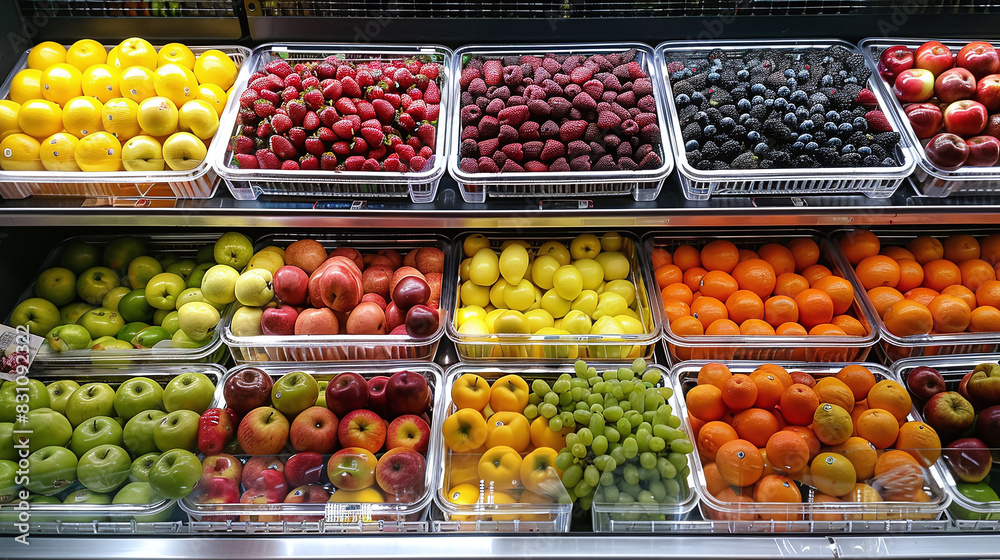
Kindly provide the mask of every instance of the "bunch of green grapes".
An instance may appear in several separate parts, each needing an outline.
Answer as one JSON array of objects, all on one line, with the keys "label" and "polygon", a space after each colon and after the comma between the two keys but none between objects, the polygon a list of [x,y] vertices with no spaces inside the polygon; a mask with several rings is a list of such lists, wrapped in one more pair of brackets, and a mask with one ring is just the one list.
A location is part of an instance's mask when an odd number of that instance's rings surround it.
[{"label": "bunch of green grapes", "polygon": [[556,466],[562,473],[562,481],[569,494],[586,511],[594,501],[623,504],[636,503],[659,504],[677,502],[689,471],[686,455],[693,451],[693,445],[680,428],[681,421],[665,401],[672,396],[671,388],[659,386],[662,378],[658,369],[648,369],[644,359],[638,358],[627,368],[612,369],[600,374],[581,359],[575,363],[575,375],[563,374],[550,386],[545,380],[537,379],[531,383],[531,394],[524,415],[530,420],[540,416],[548,419],[549,428],[558,432],[569,426],[574,431],[566,435],[566,445],[556,457]]}]

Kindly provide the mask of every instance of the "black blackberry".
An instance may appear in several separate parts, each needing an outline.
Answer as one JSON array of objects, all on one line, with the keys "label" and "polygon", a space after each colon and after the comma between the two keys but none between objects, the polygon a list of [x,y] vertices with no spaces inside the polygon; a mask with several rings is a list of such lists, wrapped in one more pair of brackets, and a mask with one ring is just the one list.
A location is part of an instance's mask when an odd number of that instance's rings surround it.
[{"label": "black blackberry", "polygon": [[678,116],[682,126],[692,121],[694,117],[698,112],[698,110],[694,105],[689,105],[678,110]]},{"label": "black blackberry", "polygon": [[682,133],[682,137],[685,142],[689,140],[695,139],[696,140],[701,138],[702,134],[702,127],[697,123],[690,123],[684,127]]},{"label": "black blackberry", "polygon": [[791,165],[792,159],[791,155],[785,151],[777,150],[772,150],[769,155],[774,162],[776,167],[787,167]]},{"label": "black blackberry", "polygon": [[883,167],[893,167],[897,166],[897,163],[891,158],[886,158],[882,160],[881,165]]},{"label": "black blackberry", "polygon": [[847,154],[842,154],[838,159],[837,165],[843,167],[857,167],[861,165],[862,161],[862,157],[855,152]]},{"label": "black blackberry", "polygon": [[814,112],[809,115],[809,119],[812,120],[817,130],[821,129],[825,126],[826,122],[825,116],[819,112]]},{"label": "black blackberry", "polygon": [[702,159],[695,164],[695,168],[699,170],[706,171],[711,170],[712,162],[707,159]]},{"label": "black blackberry", "polygon": [[732,137],[737,138],[745,137],[747,135],[748,131],[746,127],[742,125],[736,124],[732,129],[731,133]]},{"label": "black blackberry", "polygon": [[690,82],[685,80],[672,84],[672,88],[675,95],[685,94],[689,96],[693,94],[696,90],[694,86]]},{"label": "black blackberry", "polygon": [[774,161],[770,159],[761,159],[759,163],[761,169],[767,169],[774,168],[776,165]]},{"label": "black blackberry", "polygon": [[740,113],[737,109],[735,105],[729,104],[719,107],[719,112],[724,118],[728,118],[735,119],[739,118]]},{"label": "black blackberry", "polygon": [[695,164],[703,159],[702,155],[700,150],[695,150],[691,151],[687,151],[685,156],[690,164]]},{"label": "black blackberry", "polygon": [[764,121],[767,119],[768,109],[762,105],[757,105],[750,109],[749,113],[750,117],[758,120],[759,121]]},{"label": "black blackberry", "polygon": [[714,171],[718,171],[727,170],[731,167],[726,163],[722,161],[715,161],[711,163],[710,169]]},{"label": "black blackberry", "polygon": [[852,71],[856,71],[857,70],[865,67],[865,59],[863,55],[859,53],[855,53],[848,56],[844,61],[845,66]]},{"label": "black blackberry", "polygon": [[702,155],[705,159],[712,160],[717,159],[720,153],[720,149],[714,141],[708,140],[702,145],[701,150]]},{"label": "black blackberry", "polygon": [[738,142],[734,140],[728,140],[721,145],[720,150],[720,158],[727,161],[731,160],[743,150],[742,145]]},{"label": "black blackberry", "polygon": [[793,166],[797,168],[815,168],[820,167],[819,163],[814,157],[807,155],[798,155],[793,161]]},{"label": "black blackberry", "polygon": [[713,139],[718,146],[722,146],[724,143],[729,142],[732,138],[730,135],[722,132],[720,132],[715,135]]},{"label": "black blackberry", "polygon": [[858,132],[856,131],[849,136],[846,140],[847,143],[852,144],[856,147],[868,144],[869,139],[868,135],[867,135],[862,132]]},{"label": "black blackberry", "polygon": [[762,131],[766,137],[781,140],[787,139],[790,136],[791,132],[787,126],[777,119],[770,119],[764,122]]},{"label": "black blackberry", "polygon": [[820,92],[814,92],[809,96],[808,100],[810,104],[815,105],[817,104],[825,106],[829,101],[829,99],[824,93]]},{"label": "black blackberry", "polygon": [[899,142],[901,136],[896,132],[883,132],[875,135],[874,140],[875,143],[880,146],[888,152],[891,152]]},{"label": "black blackberry", "polygon": [[880,165],[881,159],[876,156],[872,155],[867,155],[869,156],[864,157],[862,161],[862,165],[866,167],[876,167]]},{"label": "black blackberry", "polygon": [[821,147],[816,150],[814,156],[823,166],[831,166],[835,164],[838,158],[837,150],[829,147]]},{"label": "black blackberry", "polygon": [[787,80],[781,72],[774,72],[767,77],[763,82],[763,85],[771,88],[777,90],[777,89],[787,85]]},{"label": "black blackberry", "polygon": [[870,147],[872,154],[880,158],[880,160],[886,158],[888,153],[884,148],[876,143],[873,143]]}]

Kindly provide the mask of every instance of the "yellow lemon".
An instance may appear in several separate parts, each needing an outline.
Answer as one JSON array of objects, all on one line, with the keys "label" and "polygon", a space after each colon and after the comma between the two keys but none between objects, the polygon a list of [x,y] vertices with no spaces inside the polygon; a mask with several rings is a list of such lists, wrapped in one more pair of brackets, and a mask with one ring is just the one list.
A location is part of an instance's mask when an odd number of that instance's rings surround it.
[{"label": "yellow lemon", "polygon": [[81,138],[89,134],[103,129],[102,120],[103,104],[94,97],[80,96],[70,100],[64,105],[62,113],[62,122],[66,131],[77,138]]},{"label": "yellow lemon", "polygon": [[160,137],[169,135],[176,131],[179,119],[177,106],[169,98],[157,96],[146,99],[139,103],[138,107],[137,120],[140,127],[146,134],[156,137]]},{"label": "yellow lemon", "polygon": [[82,81],[82,73],[74,66],[67,63],[56,63],[43,70],[40,80],[41,91],[44,98],[62,105],[71,99],[83,94],[81,85]]},{"label": "yellow lemon", "polygon": [[102,122],[104,130],[114,135],[121,141],[125,141],[141,132],[137,119],[138,105],[135,101],[125,98],[115,98],[105,103],[102,112]]},{"label": "yellow lemon", "polygon": [[128,98],[138,102],[142,100],[156,95],[154,84],[154,75],[153,71],[142,66],[133,66],[124,70],[120,76],[119,81],[119,87],[122,97]]},{"label": "yellow lemon", "polygon": [[168,43],[160,48],[157,57],[157,67],[173,63],[189,69],[193,69],[196,58],[192,51],[186,45],[179,43]]},{"label": "yellow lemon", "polygon": [[79,141],[76,137],[70,134],[61,132],[53,135],[47,138],[41,143],[39,157],[45,169],[51,171],[80,171],[80,167],[76,163],[74,155],[76,146]]},{"label": "yellow lemon", "polygon": [[228,99],[228,95],[225,90],[214,84],[203,84],[199,86],[197,99],[207,102],[216,112],[220,116],[224,109]]},{"label": "yellow lemon", "polygon": [[82,74],[82,86],[83,94],[87,96],[95,97],[104,103],[114,98],[121,96],[119,87],[120,69],[107,64],[102,63],[88,67]]},{"label": "yellow lemon", "polygon": [[134,66],[140,66],[149,69],[154,69],[157,65],[157,54],[155,49],[149,42],[144,39],[136,37],[132,37],[122,41],[117,48],[117,59],[124,70]]},{"label": "yellow lemon", "polygon": [[107,53],[105,47],[100,43],[92,39],[81,39],[76,42],[67,50],[66,57],[66,62],[75,66],[82,72],[91,66],[97,64],[104,64],[107,59]]},{"label": "yellow lemon", "polygon": [[219,120],[218,115],[210,104],[202,100],[193,100],[184,104],[179,111],[179,130],[184,131],[190,131],[196,136],[203,140],[210,140],[215,134],[219,125]]},{"label": "yellow lemon", "polygon": [[107,56],[105,63],[116,68],[121,68],[121,64],[118,58],[118,45],[109,50]]},{"label": "yellow lemon", "polygon": [[185,67],[171,63],[156,68],[154,79],[154,87],[157,95],[170,99],[178,108],[188,101],[196,99],[198,94],[198,82],[192,71]]},{"label": "yellow lemon", "polygon": [[25,69],[18,72],[14,77],[11,84],[9,94],[10,99],[18,103],[23,103],[29,100],[34,99],[42,98],[40,82],[42,71],[35,69]]},{"label": "yellow lemon", "polygon": [[101,131],[88,135],[77,143],[74,156],[77,164],[82,171],[99,172],[111,172],[123,170],[121,156],[121,144],[117,138],[108,132]]},{"label": "yellow lemon", "polygon": [[45,41],[33,47],[29,53],[27,58],[28,68],[32,69],[43,70],[53,64],[65,62],[67,51],[61,44],[50,41]]},{"label": "yellow lemon", "polygon": [[42,99],[33,99],[22,104],[18,114],[18,125],[23,132],[36,138],[45,138],[63,130],[62,117],[62,112],[58,104]]},{"label": "yellow lemon", "polygon": [[22,133],[14,133],[0,141],[0,168],[9,171],[41,171],[45,169],[39,158],[40,143],[34,138]]},{"label": "yellow lemon", "polygon": [[20,107],[19,103],[9,100],[0,100],[0,140],[13,133],[20,132],[20,128],[17,123],[17,119]]},{"label": "yellow lemon", "polygon": [[220,51],[213,49],[204,52],[199,56],[194,66],[194,73],[200,84],[210,83],[218,86],[223,89],[227,89],[232,86],[236,79],[238,68],[236,64],[225,54]]}]

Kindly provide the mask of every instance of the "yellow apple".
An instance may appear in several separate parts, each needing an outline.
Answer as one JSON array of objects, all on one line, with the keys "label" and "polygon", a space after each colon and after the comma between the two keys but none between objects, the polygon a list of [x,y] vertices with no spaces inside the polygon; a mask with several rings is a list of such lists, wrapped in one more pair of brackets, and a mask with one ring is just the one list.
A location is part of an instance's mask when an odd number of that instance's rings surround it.
[{"label": "yellow apple", "polygon": [[177,129],[178,123],[178,111],[175,103],[166,97],[159,96],[147,98],[140,102],[138,106],[137,121],[141,129],[148,135],[159,137],[167,136],[174,133]]},{"label": "yellow apple", "polygon": [[125,169],[129,171],[162,171],[164,167],[161,143],[149,135],[139,135],[129,139],[122,148],[122,158]]},{"label": "yellow apple", "polygon": [[157,53],[154,47],[146,40],[137,37],[134,37],[123,40],[116,48],[116,59],[123,70],[133,66],[142,66],[146,68],[153,69],[157,68]]},{"label": "yellow apple", "polygon": [[207,149],[201,139],[189,132],[178,132],[171,135],[163,144],[163,155],[168,167],[173,170],[190,170],[201,164],[207,153]]},{"label": "yellow apple", "polygon": [[210,140],[215,134],[219,125],[219,120],[218,115],[209,103],[203,100],[196,99],[188,101],[181,106],[179,113],[179,130],[193,133],[196,136],[203,140]]}]

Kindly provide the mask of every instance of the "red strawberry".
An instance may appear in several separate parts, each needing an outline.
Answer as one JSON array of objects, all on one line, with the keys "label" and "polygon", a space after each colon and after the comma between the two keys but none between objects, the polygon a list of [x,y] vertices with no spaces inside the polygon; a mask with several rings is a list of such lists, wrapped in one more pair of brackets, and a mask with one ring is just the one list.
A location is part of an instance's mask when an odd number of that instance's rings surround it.
[{"label": "red strawberry", "polygon": [[419,74],[422,66],[422,63],[414,59],[411,59],[404,61],[404,67],[413,74]]},{"label": "red strawberry", "polygon": [[269,139],[269,148],[275,155],[283,160],[297,158],[297,151],[295,147],[288,138],[278,135],[272,135]]},{"label": "red strawberry", "polygon": [[483,77],[485,82],[489,85],[499,85],[503,78],[503,66],[499,60],[488,60],[483,63]]},{"label": "red strawberry", "polygon": [[356,81],[352,77],[346,76],[340,79],[343,91],[343,95],[353,98],[358,98],[362,96],[362,90]]},{"label": "red strawberry", "polygon": [[398,155],[400,160],[404,163],[408,163],[416,154],[415,150],[412,146],[405,144],[400,144],[395,147],[395,151]]},{"label": "red strawberry", "polygon": [[865,118],[868,124],[870,130],[880,132],[885,132],[892,131],[892,128],[883,112],[879,110],[873,110],[866,113]]},{"label": "red strawberry", "polygon": [[341,82],[335,79],[330,81],[327,85],[322,88],[322,93],[325,98],[329,100],[335,100],[341,97],[343,90]]},{"label": "red strawberry", "polygon": [[373,159],[379,160],[383,159],[388,151],[387,146],[382,144],[375,147],[369,152],[368,157]]},{"label": "red strawberry", "polygon": [[436,132],[434,126],[427,124],[423,124],[417,129],[416,133],[423,143],[429,146],[435,146]]},{"label": "red strawberry", "polygon": [[297,73],[292,73],[284,78],[283,83],[286,88],[291,87],[301,91],[302,87],[302,79]]},{"label": "red strawberry", "polygon": [[364,160],[361,170],[362,171],[370,172],[375,171],[381,171],[381,166],[377,160],[372,158],[369,158]]},{"label": "red strawberry", "polygon": [[400,95],[400,105],[404,110],[408,108],[412,104],[413,100],[410,96],[404,93]]},{"label": "red strawberry", "polygon": [[249,108],[253,107],[254,103],[259,97],[258,92],[253,89],[246,89],[240,96],[240,106],[242,107]]},{"label": "red strawberry", "polygon": [[306,130],[300,127],[295,127],[288,131],[288,138],[296,148],[300,150],[304,147],[307,136]]},{"label": "red strawberry", "polygon": [[412,136],[406,139],[405,143],[411,146],[416,150],[420,150],[423,145],[419,138],[415,136]]},{"label": "red strawberry", "polygon": [[314,154],[310,153],[301,157],[299,161],[299,165],[300,169],[307,170],[318,170],[320,167],[320,161],[317,156],[322,154]]},{"label": "red strawberry", "polygon": [[242,169],[255,169],[259,168],[258,161],[256,157],[251,154],[241,153],[237,153],[235,156],[237,166]]},{"label": "red strawberry", "polygon": [[387,100],[383,99],[374,99],[371,103],[378,119],[384,123],[389,123],[393,122],[395,115],[395,110]]},{"label": "red strawberry", "polygon": [[415,83],[415,77],[405,68],[398,68],[392,75],[392,77],[399,86],[400,88],[405,90]]},{"label": "red strawberry", "polygon": [[366,88],[371,86],[375,83],[372,74],[367,70],[361,70],[357,72],[356,79],[358,86],[362,88]]},{"label": "red strawberry", "polygon": [[302,82],[302,86],[304,90],[311,87],[318,87],[320,82],[316,76],[310,76],[306,77],[303,77]]},{"label": "red strawberry", "polygon": [[614,128],[620,125],[622,121],[620,117],[611,111],[603,111],[598,114],[598,120],[597,124],[600,129],[605,130]]},{"label": "red strawberry", "polygon": [[315,134],[317,137],[325,143],[329,143],[334,142],[337,138],[336,134],[330,128],[326,127],[320,127]]},{"label": "red strawberry", "polygon": [[437,78],[439,74],[439,66],[435,63],[425,63],[421,68],[421,73],[426,76],[430,79],[433,80]]},{"label": "red strawberry", "polygon": [[409,164],[410,168],[414,171],[418,172],[424,169],[427,163],[426,158],[418,155],[410,159]]},{"label": "red strawberry", "polygon": [[267,88],[265,89],[275,92],[279,91],[284,88],[284,83],[283,78],[273,74],[266,76],[265,80],[267,80]]},{"label": "red strawberry", "polygon": [[353,101],[346,97],[342,97],[337,99],[333,106],[338,110],[338,112],[343,115],[350,114],[357,114],[357,108]]},{"label": "red strawberry", "polygon": [[586,130],[588,122],[581,120],[576,120],[572,121],[568,121],[561,126],[559,132],[560,139],[565,143],[581,138]]},{"label": "red strawberry", "polygon": [[464,91],[468,88],[470,83],[475,79],[481,77],[481,73],[479,69],[470,67],[465,67],[467,68],[463,68],[460,77],[460,86]]},{"label": "red strawberry", "polygon": [[320,156],[325,150],[323,141],[319,138],[313,136],[306,139],[304,143],[304,147],[307,152],[316,156]]},{"label": "red strawberry", "polygon": [[401,113],[399,116],[399,124],[404,130],[411,131],[417,126],[412,116],[407,113]]},{"label": "red strawberry", "polygon": [[298,98],[300,92],[294,87],[288,85],[281,93],[280,98],[282,102],[287,102]]},{"label": "red strawberry", "polygon": [[377,118],[377,114],[374,109],[373,105],[369,102],[364,100],[359,100],[356,104],[357,111],[359,116],[364,120],[375,119]]},{"label": "red strawberry", "polygon": [[646,78],[647,76],[638,62],[632,61],[627,64],[627,68],[630,78],[633,79]]},{"label": "red strawberry", "polygon": [[658,155],[654,152],[650,152],[643,158],[639,165],[641,169],[656,169],[662,165],[662,161]]},{"label": "red strawberry", "polygon": [[351,153],[359,155],[366,155],[369,151],[369,147],[367,141],[362,137],[356,137],[351,147]]},{"label": "red strawberry", "polygon": [[504,164],[501,170],[503,172],[523,172],[524,168],[518,164],[513,161],[508,159]]},{"label": "red strawberry", "polygon": [[266,118],[274,114],[275,109],[274,105],[267,101],[263,99],[257,99],[254,103],[253,108],[257,116]]},{"label": "red strawberry", "polygon": [[419,151],[417,155],[424,158],[429,160],[433,155],[433,149],[429,146],[423,146]]},{"label": "red strawberry", "polygon": [[400,108],[401,102],[400,95],[395,93],[391,93],[387,92],[383,98],[395,109]]},{"label": "red strawberry", "polygon": [[371,147],[381,145],[384,139],[384,135],[380,128],[361,128],[361,134]]},{"label": "red strawberry", "polygon": [[438,87],[435,82],[431,81],[428,84],[426,89],[424,93],[424,99],[427,104],[437,104],[441,102],[441,96],[440,91]]},{"label": "red strawberry", "polygon": [[366,159],[362,156],[350,156],[345,161],[345,166],[348,171],[361,171],[364,165]]},{"label": "red strawberry", "polygon": [[347,155],[351,152],[350,145],[345,141],[339,141],[333,143],[331,147],[331,151],[336,154],[343,156]]},{"label": "red strawberry", "polygon": [[292,119],[286,115],[276,114],[271,120],[272,127],[276,133],[283,134],[294,126]]},{"label": "red strawberry", "polygon": [[284,170],[299,170],[300,167],[297,161],[293,160],[289,160],[282,162],[281,169]]},{"label": "red strawberry", "polygon": [[439,118],[440,108],[440,104],[428,104],[426,109],[425,120],[431,122],[436,122]]},{"label": "red strawberry", "polygon": [[543,161],[549,161],[563,156],[566,152],[565,146],[557,140],[550,139],[545,142],[540,158]]},{"label": "red strawberry", "polygon": [[541,162],[535,161],[529,161],[524,164],[525,171],[532,172],[545,172],[549,170],[549,166]]},{"label": "red strawberry", "polygon": [[321,122],[319,118],[315,112],[309,110],[304,117],[303,122],[303,127],[307,130],[315,130],[320,126]]},{"label": "red strawberry", "polygon": [[335,170],[338,164],[337,157],[333,153],[327,152],[322,154],[320,158],[320,169],[330,171]]},{"label": "red strawberry", "polygon": [[353,138],[355,129],[353,127],[351,123],[348,119],[343,119],[333,124],[332,128],[333,132],[339,137],[343,139],[348,139]]},{"label": "red strawberry", "polygon": [[855,102],[865,106],[871,106],[873,107],[877,105],[877,101],[872,91],[868,89],[862,89],[855,100]]},{"label": "red strawberry", "polygon": [[398,159],[387,159],[383,164],[384,170],[388,172],[403,172],[406,170],[406,166]]},{"label": "red strawberry", "polygon": [[372,118],[361,122],[361,128],[376,128],[382,131],[383,125],[378,119]]},{"label": "red strawberry", "polygon": [[343,117],[343,120],[346,120],[351,123],[351,127],[355,130],[360,130],[361,126],[361,120],[359,116],[355,114],[348,114]]},{"label": "red strawberry", "polygon": [[352,80],[356,75],[355,69],[350,66],[345,64],[337,67],[335,78],[342,81],[346,77],[350,77]]},{"label": "red strawberry", "polygon": [[594,73],[593,69],[583,66],[579,66],[571,71],[570,78],[572,82],[581,85],[590,80]]},{"label": "red strawberry", "polygon": [[251,154],[254,150],[254,140],[248,137],[240,135],[233,139],[233,150],[239,154]]},{"label": "red strawberry", "polygon": [[407,94],[414,101],[423,99],[423,94],[420,89],[416,86],[412,86],[411,88],[407,90]]},{"label": "red strawberry", "polygon": [[296,125],[302,124],[305,115],[308,111],[308,109],[302,101],[296,100],[288,102],[285,107],[288,115]]},{"label": "red strawberry", "polygon": [[319,63],[315,66],[315,70],[318,77],[322,79],[326,79],[331,78],[335,75],[336,71],[336,67],[328,61],[324,61]]},{"label": "red strawberry", "polygon": [[237,120],[239,124],[247,125],[256,123],[256,122],[259,117],[257,117],[256,113],[252,107],[243,107],[239,109]]},{"label": "red strawberry", "polygon": [[423,121],[426,113],[426,105],[424,101],[420,100],[415,100],[407,107],[406,112],[408,114],[416,121]]},{"label": "red strawberry", "polygon": [[323,93],[317,89],[311,88],[304,91],[302,98],[306,105],[309,109],[316,110],[324,104],[325,100]]},{"label": "red strawberry", "polygon": [[260,78],[266,78],[268,74],[263,71],[259,70],[253,73],[252,73],[248,80],[248,83],[251,83],[256,80]]},{"label": "red strawberry", "polygon": [[384,97],[385,93],[384,89],[378,85],[374,85],[366,91],[366,98],[372,101],[377,99],[381,99]]},{"label": "red strawberry", "polygon": [[287,61],[282,59],[278,59],[267,63],[265,66],[266,71],[277,75],[283,79],[287,76],[293,73],[293,70]]},{"label": "red strawberry", "polygon": [[258,124],[255,134],[258,138],[262,139],[266,139],[273,134],[273,128],[269,120],[266,119]]},{"label": "red strawberry", "polygon": [[512,143],[504,146],[501,150],[508,158],[520,163],[523,158],[523,151],[521,143]]},{"label": "red strawberry", "polygon": [[261,149],[256,152],[256,158],[260,168],[263,169],[279,169],[281,165],[281,162],[275,154],[269,149]]},{"label": "red strawberry", "polygon": [[258,93],[263,90],[267,88],[269,83],[267,77],[260,77],[250,81],[248,88],[253,90]]}]

